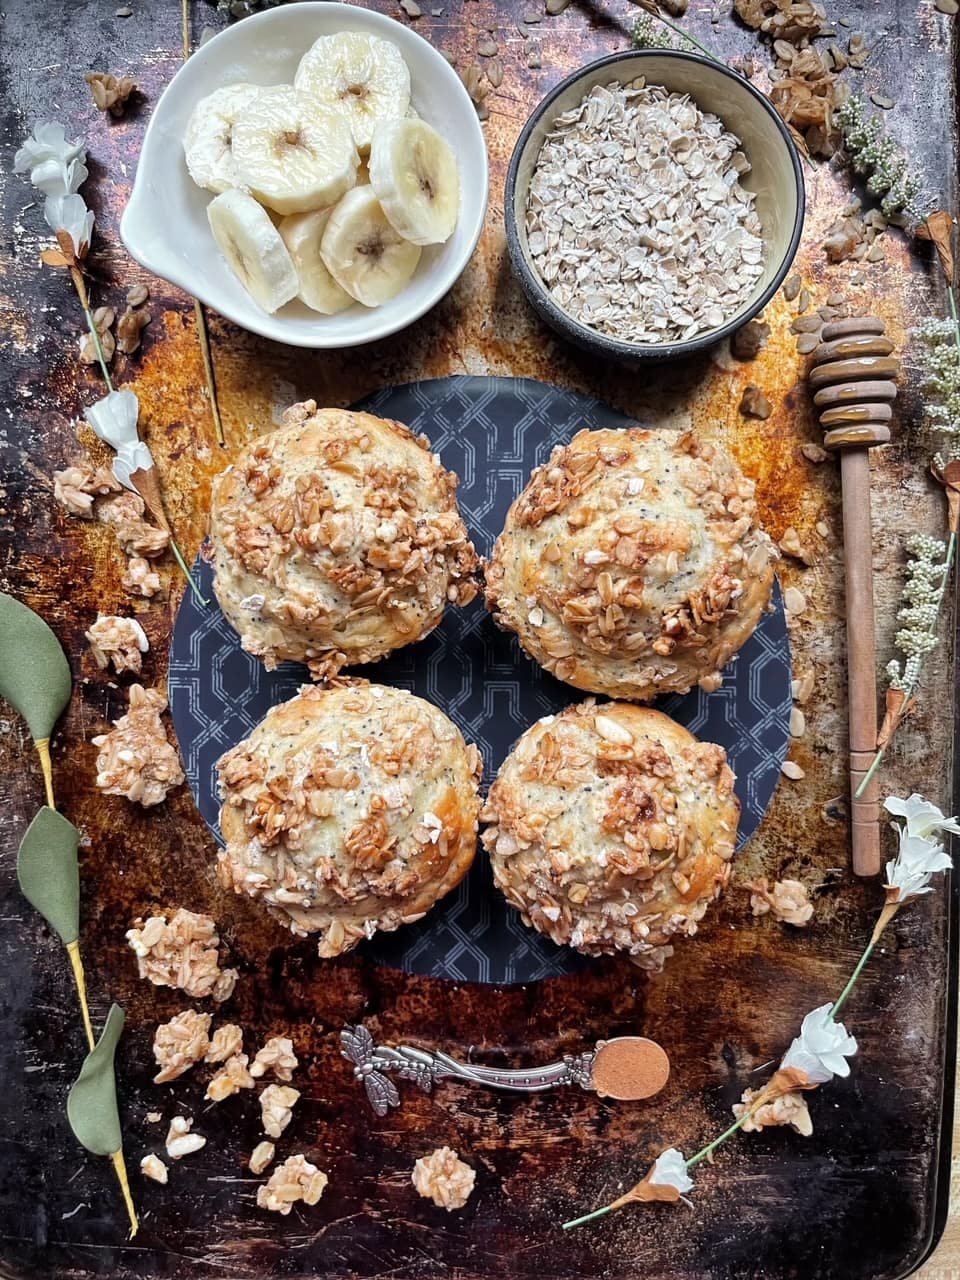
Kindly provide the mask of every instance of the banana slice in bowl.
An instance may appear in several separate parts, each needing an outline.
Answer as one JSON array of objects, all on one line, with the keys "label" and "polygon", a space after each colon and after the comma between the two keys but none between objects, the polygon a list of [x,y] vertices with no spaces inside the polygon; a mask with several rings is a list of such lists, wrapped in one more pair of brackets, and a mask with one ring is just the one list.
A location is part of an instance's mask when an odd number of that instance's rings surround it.
[{"label": "banana slice in bowl", "polygon": [[249,106],[262,90],[255,84],[241,82],[222,87],[198,102],[190,115],[184,138],[185,161],[191,177],[197,185],[218,193],[241,185],[232,149],[233,128],[244,109]]},{"label": "banana slice in bowl", "polygon": [[420,261],[421,249],[400,236],[387,218],[371,186],[356,187],[346,194],[332,211],[321,240],[323,261],[336,282],[355,299],[367,307],[378,307],[396,297],[412,278]]},{"label": "banana slice in bowl", "polygon": [[370,182],[388,220],[402,237],[417,245],[439,244],[448,240],[456,228],[460,204],[460,185],[457,161],[452,147],[423,119],[405,118],[381,125],[373,134],[369,162]]},{"label": "banana slice in bowl", "polygon": [[327,209],[291,215],[281,220],[278,229],[295,267],[299,281],[299,297],[313,310],[325,315],[333,315],[355,304],[355,299],[337,283],[324,262],[321,252],[322,237],[332,211]]},{"label": "banana slice in bowl", "polygon": [[358,158],[348,122],[342,112],[319,103],[290,86],[277,86],[261,90],[238,115],[232,131],[232,156],[241,185],[265,206],[281,214],[304,212],[332,205],[355,183]]},{"label": "banana slice in bowl", "polygon": [[237,188],[219,194],[207,208],[208,221],[215,241],[231,269],[257,304],[268,313],[273,313],[297,295],[299,288],[297,272],[282,238],[266,210],[249,195]]},{"label": "banana slice in bowl", "polygon": [[410,106],[411,88],[410,71],[398,47],[390,40],[359,31],[343,31],[335,34],[322,36],[314,43],[301,60],[294,81],[295,87],[324,105],[342,110],[349,120],[356,146],[363,155],[369,150],[374,132],[383,122],[403,117]]}]

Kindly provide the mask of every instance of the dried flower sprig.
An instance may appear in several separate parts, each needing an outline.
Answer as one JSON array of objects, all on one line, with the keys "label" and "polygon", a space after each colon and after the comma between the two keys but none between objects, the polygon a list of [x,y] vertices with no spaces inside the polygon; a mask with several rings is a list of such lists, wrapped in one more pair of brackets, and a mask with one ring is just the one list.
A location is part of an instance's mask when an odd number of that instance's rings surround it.
[{"label": "dried flower sprig", "polygon": [[113,465],[114,476],[126,488],[139,494],[160,526],[170,535],[170,550],[199,603],[208,604],[193,579],[167,519],[154,460],[147,445],[138,438],[139,401],[133,391],[115,389],[90,301],[82,268],[90,248],[95,219],[78,190],[88,176],[85,150],[81,142],[67,140],[65,127],[57,122],[39,123],[14,156],[14,172],[27,175],[32,185],[45,194],[44,217],[57,238],[58,250],[45,250],[40,258],[48,266],[67,268],[80,302],[108,394],[87,410],[87,420],[96,434],[118,452]]},{"label": "dried flower sprig", "polygon": [[790,1125],[806,1136],[813,1130],[802,1094],[850,1074],[849,1059],[858,1052],[858,1043],[838,1018],[887,926],[904,905],[930,892],[933,875],[951,868],[952,860],[937,837],[941,832],[960,834],[957,818],[946,818],[935,804],[914,793],[908,798],[888,797],[884,807],[900,821],[890,823],[898,838],[898,854],[886,864],[885,902],[870,938],[839,998],[806,1014],[795,1037],[769,1081],[758,1090],[746,1090],[740,1103],[734,1105],[735,1122],[687,1160],[676,1148],[665,1149],[635,1187],[607,1205],[562,1224],[567,1231],[632,1204],[655,1201],[676,1203],[694,1188],[689,1173],[741,1130],[750,1132],[772,1125]]},{"label": "dried flower sprig", "polygon": [[[713,61],[721,61],[715,53],[666,15],[657,0],[634,0],[644,10],[647,16],[638,16],[633,25],[632,34],[633,44],[639,48],[670,48],[688,51],[696,50]],[[660,24],[670,32],[659,30],[656,24]]]},{"label": "dried flower sprig", "polygon": [[907,158],[895,142],[886,135],[883,124],[879,117],[866,114],[863,99],[858,95],[851,95],[838,110],[834,119],[842,133],[844,146],[857,173],[868,175],[866,185],[868,193],[880,198],[882,212],[887,216],[905,213],[916,222],[922,221],[922,216],[915,213],[915,203],[922,189],[922,183],[918,175],[911,170]]},{"label": "dried flower sprig", "polygon": [[931,473],[944,487],[947,499],[949,540],[946,545],[936,539],[914,536],[906,541],[908,565],[896,643],[905,661],[892,660],[887,667],[888,687],[885,694],[885,714],[878,737],[876,754],[855,795],[861,797],[877,772],[892,738],[917,694],[924,657],[936,647],[939,618],[956,555],[957,529],[960,522],[960,326],[955,285],[955,261],[952,242],[954,218],[942,210],[924,211],[921,180],[898,145],[886,135],[880,117],[866,115],[862,98],[854,95],[843,104],[836,116],[846,153],[855,171],[867,175],[867,192],[880,198],[884,214],[900,217],[915,237],[933,242],[946,280],[950,319],[925,321],[914,331],[920,347],[923,385],[929,396],[925,406],[925,428],[936,444],[931,460]]}]

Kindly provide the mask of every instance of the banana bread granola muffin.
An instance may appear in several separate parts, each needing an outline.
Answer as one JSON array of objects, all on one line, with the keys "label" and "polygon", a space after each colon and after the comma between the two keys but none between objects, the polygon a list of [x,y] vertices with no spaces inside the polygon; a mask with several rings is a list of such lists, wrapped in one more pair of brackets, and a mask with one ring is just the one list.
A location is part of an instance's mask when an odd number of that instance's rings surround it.
[{"label": "banana bread granola muffin", "polygon": [[672,938],[697,933],[697,923],[728,881],[739,819],[739,803],[733,792],[734,778],[721,747],[697,741],[688,731],[657,711],[621,702],[598,705],[592,699],[537,722],[523,734],[500,769],[481,817],[490,824],[483,835],[497,885],[526,922],[555,941],[592,955],[624,951],[642,968],[658,971],[673,952]]},{"label": "banana bread granola muffin", "polygon": [[297,696],[272,709],[250,735],[217,762],[223,803],[220,818],[226,845],[218,857],[223,886],[258,899],[295,934],[321,933],[320,956],[336,956],[364,938],[417,920],[440,898],[456,886],[469,869],[475,854],[482,760],[475,746],[466,744],[456,726],[436,707],[404,690],[357,681],[339,681],[328,687],[303,686]]},{"label": "banana bread granola muffin", "polygon": [[634,429],[581,431],[537,469],[509,512],[486,573],[486,601],[500,626],[514,631],[527,654],[558,677],[580,689],[646,702],[666,692],[685,692],[698,683],[708,690],[719,686],[720,671],[752,633],[769,600],[778,552],[757,523],[753,484],[726,453],[689,433]]},{"label": "banana bread granola muffin", "polygon": [[444,469],[424,437],[415,437],[405,426],[364,413],[318,408],[312,400],[288,408],[281,428],[253,441],[214,483],[211,526],[217,600],[246,650],[262,659],[269,670],[288,659],[306,663],[315,679],[335,674],[343,665],[372,662],[399,647],[421,639],[439,624],[447,601],[466,604],[477,594],[477,557],[455,503],[456,476]]}]

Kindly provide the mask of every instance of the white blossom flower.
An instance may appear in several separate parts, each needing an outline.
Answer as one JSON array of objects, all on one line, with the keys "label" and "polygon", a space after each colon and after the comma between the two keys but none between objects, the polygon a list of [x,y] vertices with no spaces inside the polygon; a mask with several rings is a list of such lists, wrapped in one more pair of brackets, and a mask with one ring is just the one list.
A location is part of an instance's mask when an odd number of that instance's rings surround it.
[{"label": "white blossom flower", "polygon": [[82,259],[90,245],[94,223],[94,214],[87,207],[81,196],[74,194],[63,196],[51,196],[45,202],[44,215],[48,224],[55,232],[64,231],[68,234],[73,244],[76,256]]},{"label": "white blossom flower", "polygon": [[81,185],[86,181],[88,170],[82,160],[77,159],[67,162],[52,157],[38,165],[32,170],[30,176],[32,184],[47,197],[66,196],[77,193]]},{"label": "white blossom flower", "polygon": [[116,451],[113,467],[113,472],[119,482],[136,493],[136,488],[131,479],[133,473],[138,470],[148,470],[155,464],[149,449],[138,437],[139,402],[135,393],[129,390],[115,390],[86,410],[86,419],[97,436]]},{"label": "white blossom flower", "polygon": [[850,1069],[846,1059],[857,1052],[857,1040],[847,1033],[845,1027],[831,1017],[832,1004],[826,1004],[807,1014],[803,1020],[799,1037],[795,1038],[781,1062],[781,1069],[792,1068],[802,1071],[812,1083],[825,1084],[835,1076],[847,1077]]},{"label": "white blossom flower", "polygon": [[900,842],[897,857],[887,863],[887,887],[898,891],[897,901],[904,902],[914,897],[931,892],[929,881],[934,873],[952,868],[952,860],[940,844],[918,835],[911,835],[908,828],[899,828]]},{"label": "white blossom flower", "polygon": [[32,136],[28,137],[16,153],[14,160],[14,172],[18,174],[30,172],[31,180],[37,186],[33,174],[38,167],[51,160],[67,165],[78,159],[83,163],[85,152],[83,144],[78,141],[67,141],[65,127],[57,122],[44,122],[35,126]]},{"label": "white blossom flower", "polygon": [[651,1185],[672,1186],[682,1195],[691,1190],[695,1186],[686,1169],[686,1162],[680,1151],[675,1148],[668,1148],[656,1159],[647,1180]]},{"label": "white blossom flower", "polygon": [[944,831],[960,835],[960,825],[955,817],[945,817],[942,811],[934,804],[918,794],[913,792],[906,800],[895,796],[886,797],[884,805],[888,812],[906,820],[906,831],[908,835],[928,839],[940,831]]}]

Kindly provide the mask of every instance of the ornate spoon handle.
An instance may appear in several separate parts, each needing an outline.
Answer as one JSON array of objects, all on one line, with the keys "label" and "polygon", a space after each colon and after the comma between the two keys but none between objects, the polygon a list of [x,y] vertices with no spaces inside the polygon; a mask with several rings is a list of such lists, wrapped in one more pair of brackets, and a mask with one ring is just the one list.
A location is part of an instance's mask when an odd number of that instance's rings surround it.
[{"label": "ornate spoon handle", "polygon": [[[408,1046],[379,1046],[365,1026],[346,1027],[341,1033],[342,1056],[353,1063],[354,1076],[364,1084],[369,1101],[377,1115],[386,1115],[389,1109],[400,1105],[400,1095],[390,1075],[410,1081],[429,1094],[435,1082],[445,1079],[456,1079],[496,1089],[518,1092],[541,1092],[558,1085],[576,1085],[582,1088],[625,1098],[645,1098],[661,1088],[670,1070],[666,1055],[653,1042],[627,1037],[597,1043],[595,1049],[576,1055],[567,1055],[559,1061],[531,1069],[494,1068],[462,1062],[441,1051],[429,1051]],[[628,1082],[626,1092],[601,1089],[593,1076],[600,1054],[605,1050],[609,1059],[619,1056],[622,1068],[624,1051],[636,1063],[637,1046],[645,1046],[646,1069],[632,1084]]]}]

